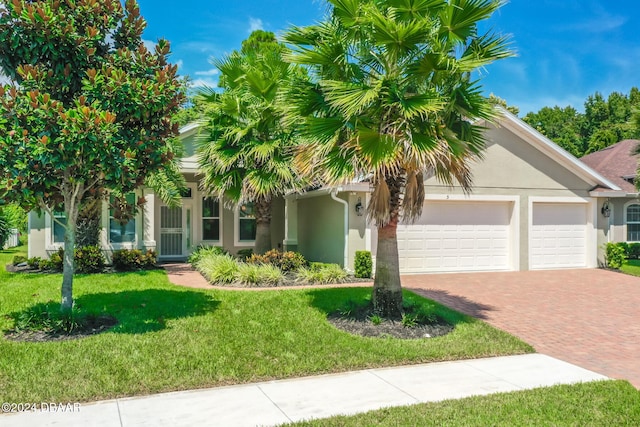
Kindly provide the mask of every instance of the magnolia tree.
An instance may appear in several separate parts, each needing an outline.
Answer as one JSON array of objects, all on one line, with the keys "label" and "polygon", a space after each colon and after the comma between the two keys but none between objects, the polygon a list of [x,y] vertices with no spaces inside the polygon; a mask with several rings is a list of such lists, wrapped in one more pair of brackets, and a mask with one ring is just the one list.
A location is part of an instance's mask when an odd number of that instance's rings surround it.
[{"label": "magnolia tree", "polygon": [[179,129],[170,119],[183,101],[183,86],[177,75],[177,67],[166,62],[170,47],[167,41],[159,40],[153,52],[142,43],[141,36],[146,24],[135,1],[129,0],[123,6],[119,0],[51,0],[35,1],[13,0],[0,9],[0,63],[1,71],[18,85],[0,87],[0,200],[15,202],[28,209],[42,209],[54,218],[53,210],[64,210],[66,221],[60,224],[65,227],[62,296],[62,310],[72,309],[72,286],[78,213],[84,202],[106,192],[127,193],[142,185],[151,172],[175,169],[175,149],[172,141]]}]

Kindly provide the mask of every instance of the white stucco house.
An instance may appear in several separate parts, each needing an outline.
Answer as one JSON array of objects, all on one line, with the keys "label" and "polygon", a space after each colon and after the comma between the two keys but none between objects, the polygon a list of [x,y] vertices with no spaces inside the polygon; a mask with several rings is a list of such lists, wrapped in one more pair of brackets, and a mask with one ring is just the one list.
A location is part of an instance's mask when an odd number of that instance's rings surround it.
[{"label": "white stucco house", "polygon": [[[487,146],[484,159],[473,165],[474,187],[471,195],[466,195],[458,188],[450,188],[429,177],[425,182],[426,198],[422,217],[415,223],[399,225],[398,234],[401,273],[480,271],[508,271],[565,268],[594,268],[603,261],[601,246],[612,239],[618,227],[611,216],[604,216],[603,205],[611,206],[612,193],[624,191],[614,181],[571,155],[507,111],[503,111],[496,125],[489,125],[486,131]],[[223,246],[232,252],[253,246],[255,227],[250,205],[230,210],[198,188],[197,164],[193,147],[200,126],[193,124],[180,129],[187,154],[181,166],[189,186],[180,209],[164,206],[148,189],[141,189],[130,198],[144,196],[147,202],[133,221],[123,227],[111,219],[106,202],[103,208],[102,246],[107,251],[123,248],[152,248],[157,250],[161,259],[184,259],[199,244]],[[274,202],[272,216],[272,243],[274,247],[299,251],[312,261],[335,262],[352,269],[356,250],[376,250],[376,228],[368,224],[362,208],[368,203],[370,192],[368,183],[353,183],[337,188],[325,188],[300,194],[292,194]],[[29,217],[29,256],[45,256],[62,245],[61,232],[48,216],[31,213]]]}]

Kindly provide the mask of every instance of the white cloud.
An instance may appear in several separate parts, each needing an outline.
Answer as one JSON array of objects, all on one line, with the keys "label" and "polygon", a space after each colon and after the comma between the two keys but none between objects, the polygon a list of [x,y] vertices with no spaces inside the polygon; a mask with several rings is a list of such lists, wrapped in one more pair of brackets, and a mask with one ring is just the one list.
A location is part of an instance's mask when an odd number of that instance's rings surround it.
[{"label": "white cloud", "polygon": [[190,81],[190,85],[189,83],[190,88],[195,88],[206,87],[213,88],[217,87],[217,82],[211,79],[201,78]]},{"label": "white cloud", "polygon": [[182,69],[184,64],[184,61],[181,59],[177,60],[174,64],[178,66],[178,69]]},{"label": "white cloud", "polygon": [[150,40],[143,39],[142,42],[145,46],[150,52],[154,52],[155,50],[156,43]]},{"label": "white cloud", "polygon": [[204,76],[212,76],[217,75],[219,74],[219,70],[215,68],[212,69],[204,71],[197,71],[194,73],[195,75]]},{"label": "white cloud", "polygon": [[248,32],[250,33],[257,30],[262,30],[264,29],[263,22],[261,19],[257,18],[251,18],[250,16],[249,21],[249,28]]}]

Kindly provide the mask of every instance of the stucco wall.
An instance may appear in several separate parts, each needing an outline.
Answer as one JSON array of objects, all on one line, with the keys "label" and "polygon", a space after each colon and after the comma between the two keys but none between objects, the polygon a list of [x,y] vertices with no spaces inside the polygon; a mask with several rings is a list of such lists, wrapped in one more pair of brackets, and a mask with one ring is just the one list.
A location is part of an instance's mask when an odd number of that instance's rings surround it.
[{"label": "stucco wall", "polygon": [[45,226],[45,214],[44,212],[39,215],[35,212],[29,212],[28,222],[29,226],[28,235],[28,257],[39,257],[44,258],[48,257],[45,247],[46,243],[45,235],[46,231]]},{"label": "stucco wall", "polygon": [[[482,159],[472,165],[473,185],[471,194],[478,197],[503,196],[514,196],[519,202],[515,205],[519,211],[519,224],[517,228],[519,244],[519,270],[529,270],[529,225],[531,221],[531,198],[556,198],[560,201],[577,198],[591,199],[589,192],[592,188],[592,185],[559,164],[554,160],[505,128],[490,128],[486,134],[487,146]],[[460,195],[464,194],[459,186],[450,187],[437,181],[433,176],[424,181],[427,195]]]},{"label": "stucco wall", "polygon": [[[344,264],[344,208],[342,204],[331,199],[329,195],[325,194],[316,197],[302,198],[298,200],[298,249],[309,261]],[[346,200],[345,195],[341,195],[342,200]]]}]

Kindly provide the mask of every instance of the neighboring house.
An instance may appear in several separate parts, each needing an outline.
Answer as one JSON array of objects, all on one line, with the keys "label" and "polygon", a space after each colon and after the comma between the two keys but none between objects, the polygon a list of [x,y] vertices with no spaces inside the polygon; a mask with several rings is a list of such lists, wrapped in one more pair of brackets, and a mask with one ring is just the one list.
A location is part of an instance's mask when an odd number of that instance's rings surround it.
[{"label": "neighboring house", "polygon": [[[489,125],[486,132],[487,148],[482,160],[473,165],[474,185],[471,195],[465,195],[459,188],[443,186],[432,177],[425,180],[426,199],[422,217],[413,224],[399,225],[398,241],[401,273],[476,271],[504,271],[561,268],[588,268],[598,266],[598,247],[610,238],[608,220],[601,213],[602,205],[610,196],[601,192],[622,192],[618,184],[574,157],[511,114],[504,111],[496,126]],[[224,246],[232,252],[254,246],[255,226],[250,205],[232,210],[198,189],[197,161],[193,154],[194,141],[200,126],[193,124],[180,129],[187,154],[181,165],[189,186],[181,208],[167,208],[145,188],[130,198],[144,196],[147,201],[132,223],[121,225],[111,218],[106,202],[103,208],[102,246],[107,250],[122,248],[155,248],[162,259],[183,259],[199,244]],[[272,209],[273,247],[298,251],[311,261],[334,262],[352,269],[356,250],[376,250],[376,227],[367,223],[365,211],[370,195],[369,183],[352,183],[340,187],[319,189],[301,194],[292,194],[276,201]],[[54,225],[48,216],[30,213],[29,256],[44,256],[61,245],[61,227]]]},{"label": "neighboring house", "polygon": [[601,213],[607,217],[602,228],[604,235],[599,243],[614,242],[640,242],[640,195],[635,185],[639,157],[636,153],[640,140],[625,140],[597,152],[584,156],[580,160],[598,172],[616,185],[619,189],[615,190],[608,188],[596,188],[591,194],[601,200]]}]

